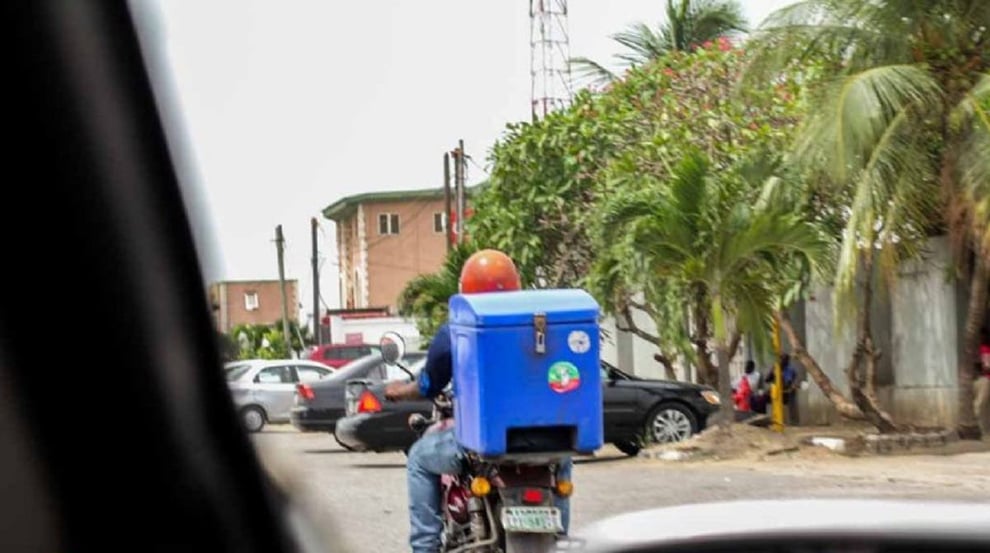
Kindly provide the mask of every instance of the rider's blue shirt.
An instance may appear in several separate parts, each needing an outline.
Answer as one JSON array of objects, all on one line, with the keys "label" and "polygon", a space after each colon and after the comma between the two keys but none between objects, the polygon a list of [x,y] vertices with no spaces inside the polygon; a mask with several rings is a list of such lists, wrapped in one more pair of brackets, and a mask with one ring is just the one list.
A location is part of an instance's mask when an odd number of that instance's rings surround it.
[{"label": "rider's blue shirt", "polygon": [[418,382],[420,394],[424,397],[433,399],[450,383],[452,376],[452,357],[450,333],[448,325],[443,323],[438,330],[428,349],[426,363],[419,376]]}]

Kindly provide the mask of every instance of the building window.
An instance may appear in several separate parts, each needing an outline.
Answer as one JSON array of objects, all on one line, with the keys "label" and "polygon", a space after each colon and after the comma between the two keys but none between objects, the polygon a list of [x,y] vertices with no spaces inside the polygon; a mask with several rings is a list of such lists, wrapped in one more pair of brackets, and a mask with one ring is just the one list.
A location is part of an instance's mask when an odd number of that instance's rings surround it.
[{"label": "building window", "polygon": [[447,221],[444,213],[440,212],[434,212],[434,232],[439,233],[443,233],[446,231],[446,227]]},{"label": "building window", "polygon": [[251,292],[244,293],[245,308],[249,311],[253,311],[259,309],[260,304],[259,299],[257,292]]},{"label": "building window", "polygon": [[383,213],[379,215],[379,235],[395,235],[399,234],[399,218],[398,214]]}]

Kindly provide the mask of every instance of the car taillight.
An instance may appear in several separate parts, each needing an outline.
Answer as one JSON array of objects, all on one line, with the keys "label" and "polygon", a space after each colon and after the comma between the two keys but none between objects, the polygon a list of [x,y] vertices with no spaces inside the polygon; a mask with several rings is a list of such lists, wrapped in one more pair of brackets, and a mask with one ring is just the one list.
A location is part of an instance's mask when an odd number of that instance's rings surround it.
[{"label": "car taillight", "polygon": [[533,488],[526,488],[523,492],[522,497],[522,501],[527,504],[537,504],[542,503],[544,496],[543,491],[539,489]]},{"label": "car taillight", "polygon": [[359,398],[357,406],[357,413],[371,413],[380,412],[382,408],[380,401],[370,391],[365,390]]},{"label": "car taillight", "polygon": [[312,388],[307,384],[298,384],[297,387],[297,392],[300,398],[309,401],[315,399],[315,394]]}]

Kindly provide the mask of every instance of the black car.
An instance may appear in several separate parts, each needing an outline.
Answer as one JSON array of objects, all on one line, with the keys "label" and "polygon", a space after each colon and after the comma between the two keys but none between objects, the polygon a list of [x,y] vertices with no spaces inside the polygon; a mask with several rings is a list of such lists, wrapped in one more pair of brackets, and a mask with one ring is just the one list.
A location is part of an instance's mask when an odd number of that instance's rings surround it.
[{"label": "black car", "polygon": [[[376,353],[362,357],[344,366],[325,379],[305,384],[299,384],[296,389],[295,404],[290,411],[290,422],[298,429],[305,432],[320,431],[332,433],[338,420],[345,415],[345,387],[348,380],[360,379],[371,384],[408,377],[400,369],[385,364],[380,354]],[[419,366],[425,359],[425,352],[409,352],[403,359],[404,366]]]},{"label": "black car", "polygon": [[[681,441],[704,429],[710,416],[718,410],[719,399],[715,390],[709,387],[683,382],[647,379],[630,375],[602,361],[604,439],[628,455],[636,455],[644,442],[661,443]],[[345,448],[364,451],[384,451],[407,450],[416,439],[416,435],[408,426],[408,417],[416,412],[428,417],[432,412],[432,402],[426,401],[387,402],[383,397],[384,385],[360,380],[352,380],[347,387],[347,416],[338,421],[335,433],[336,440]]]}]

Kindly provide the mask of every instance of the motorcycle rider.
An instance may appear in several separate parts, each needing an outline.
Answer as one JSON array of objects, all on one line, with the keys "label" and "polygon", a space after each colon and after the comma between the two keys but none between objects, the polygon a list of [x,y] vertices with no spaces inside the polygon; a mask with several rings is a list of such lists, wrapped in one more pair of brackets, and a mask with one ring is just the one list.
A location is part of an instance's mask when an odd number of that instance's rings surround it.
[{"label": "motorcycle rider", "polygon": [[[440,548],[440,539],[443,528],[441,509],[441,493],[440,476],[444,474],[458,474],[467,451],[457,442],[453,426],[442,431],[424,434],[411,448],[408,454],[407,467],[410,521],[410,544],[414,553],[436,553]],[[453,369],[449,328],[445,323],[438,330],[428,350],[426,363],[416,382],[390,383],[385,390],[386,398],[393,401],[420,398],[435,398],[451,381]],[[514,263],[508,255],[496,250],[482,250],[469,257],[462,269],[459,285],[461,294],[489,293],[520,290],[521,280]],[[569,499],[557,497],[557,505],[560,510],[565,536],[569,527]],[[559,466],[557,478],[570,481],[572,462],[568,457]]]}]

